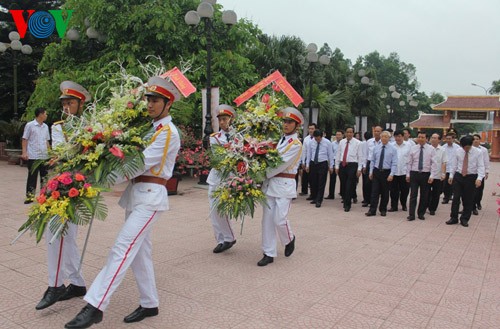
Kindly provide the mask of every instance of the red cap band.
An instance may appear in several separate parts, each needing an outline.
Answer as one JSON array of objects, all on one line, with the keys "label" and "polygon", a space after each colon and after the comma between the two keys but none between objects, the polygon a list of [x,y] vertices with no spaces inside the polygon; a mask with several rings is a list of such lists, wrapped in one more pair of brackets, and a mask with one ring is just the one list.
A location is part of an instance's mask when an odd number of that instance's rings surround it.
[{"label": "red cap band", "polygon": [[81,101],[85,101],[86,98],[84,94],[77,91],[78,90],[70,89],[64,89],[63,94],[63,95],[72,96],[77,98],[81,100]]},{"label": "red cap band", "polygon": [[172,101],[176,99],[175,98],[173,94],[169,91],[166,89],[158,85],[148,86],[147,90],[153,92],[160,94],[165,97]]}]

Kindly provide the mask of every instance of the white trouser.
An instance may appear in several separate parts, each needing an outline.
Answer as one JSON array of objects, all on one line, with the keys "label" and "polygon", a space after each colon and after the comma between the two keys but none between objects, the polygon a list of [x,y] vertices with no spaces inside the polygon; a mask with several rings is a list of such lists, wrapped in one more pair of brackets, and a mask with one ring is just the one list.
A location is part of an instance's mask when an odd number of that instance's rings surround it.
[{"label": "white trouser", "polygon": [[217,243],[230,242],[234,241],[235,239],[231,223],[228,217],[223,217],[219,214],[215,208],[215,198],[211,197],[217,186],[209,185],[208,193],[210,212],[210,217],[214,232],[215,238]]},{"label": "white trouser", "polygon": [[291,242],[294,236],[287,218],[292,199],[288,198],[279,198],[267,196],[267,200],[268,206],[263,206],[262,233],[262,248],[265,255],[272,257],[277,257],[277,244],[276,233],[278,234],[281,244],[285,245]]},{"label": "white trouser", "polygon": [[85,282],[83,276],[78,270],[80,258],[81,256],[79,252],[76,240],[79,226],[72,223],[68,223],[68,228],[66,234],[59,239],[54,240],[52,244],[49,243],[54,235],[47,226],[45,236],[47,247],[48,277],[48,286],[53,287],[60,287],[66,279],[71,283],[78,286],[85,286]]},{"label": "white trouser", "polygon": [[147,308],[158,307],[159,303],[158,295],[156,287],[154,270],[152,258],[152,250],[151,233],[153,225],[160,216],[162,212],[158,211],[147,210],[139,206],[132,211],[127,211],[124,225],[119,233],[114,245],[110,251],[108,257],[106,264],[97,276],[84,298],[87,302],[103,311],[107,308],[111,297],[113,293],[118,287],[125,276],[127,269],[132,267],[140,295],[140,306]]}]

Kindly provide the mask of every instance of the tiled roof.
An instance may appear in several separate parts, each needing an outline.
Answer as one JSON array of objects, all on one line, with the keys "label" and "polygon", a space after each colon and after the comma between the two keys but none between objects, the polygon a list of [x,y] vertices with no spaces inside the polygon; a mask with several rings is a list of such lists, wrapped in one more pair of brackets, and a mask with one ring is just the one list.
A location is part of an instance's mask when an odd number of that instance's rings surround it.
[{"label": "tiled roof", "polygon": [[433,110],[468,110],[466,111],[477,110],[481,111],[490,110],[500,110],[500,104],[499,95],[493,96],[448,96],[447,100],[433,107]]},{"label": "tiled roof", "polygon": [[443,115],[439,114],[431,114],[421,113],[418,119],[410,123],[411,128],[449,128],[449,124],[443,122]]}]

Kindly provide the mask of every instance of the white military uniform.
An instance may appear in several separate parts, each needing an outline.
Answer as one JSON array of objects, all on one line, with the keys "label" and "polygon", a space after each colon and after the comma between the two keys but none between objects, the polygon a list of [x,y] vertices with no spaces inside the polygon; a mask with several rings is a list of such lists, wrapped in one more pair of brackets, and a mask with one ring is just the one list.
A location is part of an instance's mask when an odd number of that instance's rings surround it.
[{"label": "white military uniform", "polygon": [[288,218],[288,214],[292,199],[297,197],[295,178],[281,177],[274,177],[280,173],[296,175],[302,151],[302,145],[296,133],[281,138],[277,148],[282,158],[283,162],[280,166],[267,173],[268,178],[263,182],[262,191],[267,195],[267,206],[263,206],[262,233],[262,247],[264,254],[270,257],[277,257],[277,243],[276,232],[283,246],[286,245],[292,241],[294,237]]},{"label": "white military uniform", "polygon": [[[216,241],[219,244],[226,242],[233,242],[235,238],[230,220],[226,217],[220,215],[215,208],[215,199],[212,195],[221,182],[221,175],[219,171],[212,167],[208,176],[207,181],[209,185],[208,192],[210,211],[210,217]],[[210,145],[225,145],[227,142],[227,135],[225,131],[221,129],[220,132],[212,134],[210,137]]]},{"label": "white military uniform", "polygon": [[[132,268],[140,294],[140,305],[145,308],[151,308],[158,307],[159,301],[156,287],[152,256],[151,230],[163,211],[169,210],[168,194],[165,186],[155,183],[130,181],[119,202],[120,206],[126,210],[125,222],[108,256],[107,262],[92,284],[84,298],[87,302],[102,311],[108,306],[111,296],[123,279],[128,268]],[[144,169],[135,176],[150,176],[162,178],[166,180],[171,178],[177,154],[180,147],[180,137],[177,129],[173,123],[170,115],[152,123],[156,131],[151,139],[151,143],[144,151]]]}]

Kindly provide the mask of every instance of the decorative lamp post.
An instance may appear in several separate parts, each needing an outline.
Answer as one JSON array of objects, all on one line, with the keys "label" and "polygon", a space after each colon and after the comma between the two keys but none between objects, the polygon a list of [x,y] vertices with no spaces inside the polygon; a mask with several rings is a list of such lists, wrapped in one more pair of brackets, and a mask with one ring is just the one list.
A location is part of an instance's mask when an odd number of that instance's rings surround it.
[{"label": "decorative lamp post", "polygon": [[392,128],[392,114],[394,113],[395,107],[394,105],[397,100],[401,97],[401,94],[396,91],[396,89],[395,85],[391,85],[389,88],[389,90],[391,93],[391,97],[393,105],[392,111],[389,114],[389,127]]},{"label": "decorative lamp post", "polygon": [[17,72],[18,61],[17,56],[17,51],[21,51],[24,55],[30,55],[32,52],[32,47],[28,45],[22,45],[19,33],[14,31],[9,33],[10,43],[0,43],[0,54],[7,54],[7,51],[10,47],[13,65],[13,78],[14,100],[14,115],[13,119],[16,120],[18,119],[18,105]]},{"label": "decorative lamp post", "polygon": [[[413,98],[412,96],[408,96],[409,105],[410,106],[414,108],[415,111],[418,105],[418,101],[413,100]],[[411,113],[413,111],[408,111],[408,120],[407,125],[408,129],[410,127]]]},{"label": "decorative lamp post", "polygon": [[[213,20],[214,10],[213,5],[217,3],[215,0],[209,1],[205,0],[199,4],[196,11],[190,11],[185,14],[185,23],[193,27],[197,27],[201,20],[205,26],[196,33],[199,35],[204,34],[206,41],[207,62],[206,71],[206,81],[205,85],[206,93],[206,111],[203,144],[207,150],[209,146],[209,138],[213,131],[212,127],[211,100],[211,73],[212,51],[212,38],[214,33],[221,33],[221,31],[217,31],[214,25]],[[229,28],[237,23],[237,16],[235,12],[231,10],[222,12],[222,22]]]},{"label": "decorative lamp post", "polygon": [[[360,77],[360,82],[361,86],[365,86],[361,92],[360,90],[360,97],[363,92],[366,98],[367,93],[367,89],[366,91],[367,86],[375,84],[374,83],[374,81],[370,80],[370,78],[366,76],[366,72],[364,69],[360,69],[357,73],[358,77]],[[362,123],[362,110],[361,105],[358,110],[359,118],[359,131],[363,136]],[[356,80],[355,82],[354,77],[351,76],[346,83],[351,86],[352,86],[356,85]]]},{"label": "decorative lamp post", "polygon": [[312,105],[313,99],[313,72],[315,63],[319,62],[321,65],[325,66],[330,63],[330,59],[327,55],[323,55],[319,56],[317,52],[318,48],[315,43],[311,43],[306,47],[307,51],[306,60],[309,64],[309,102],[309,106],[308,123],[311,124],[313,119],[313,109]]}]

